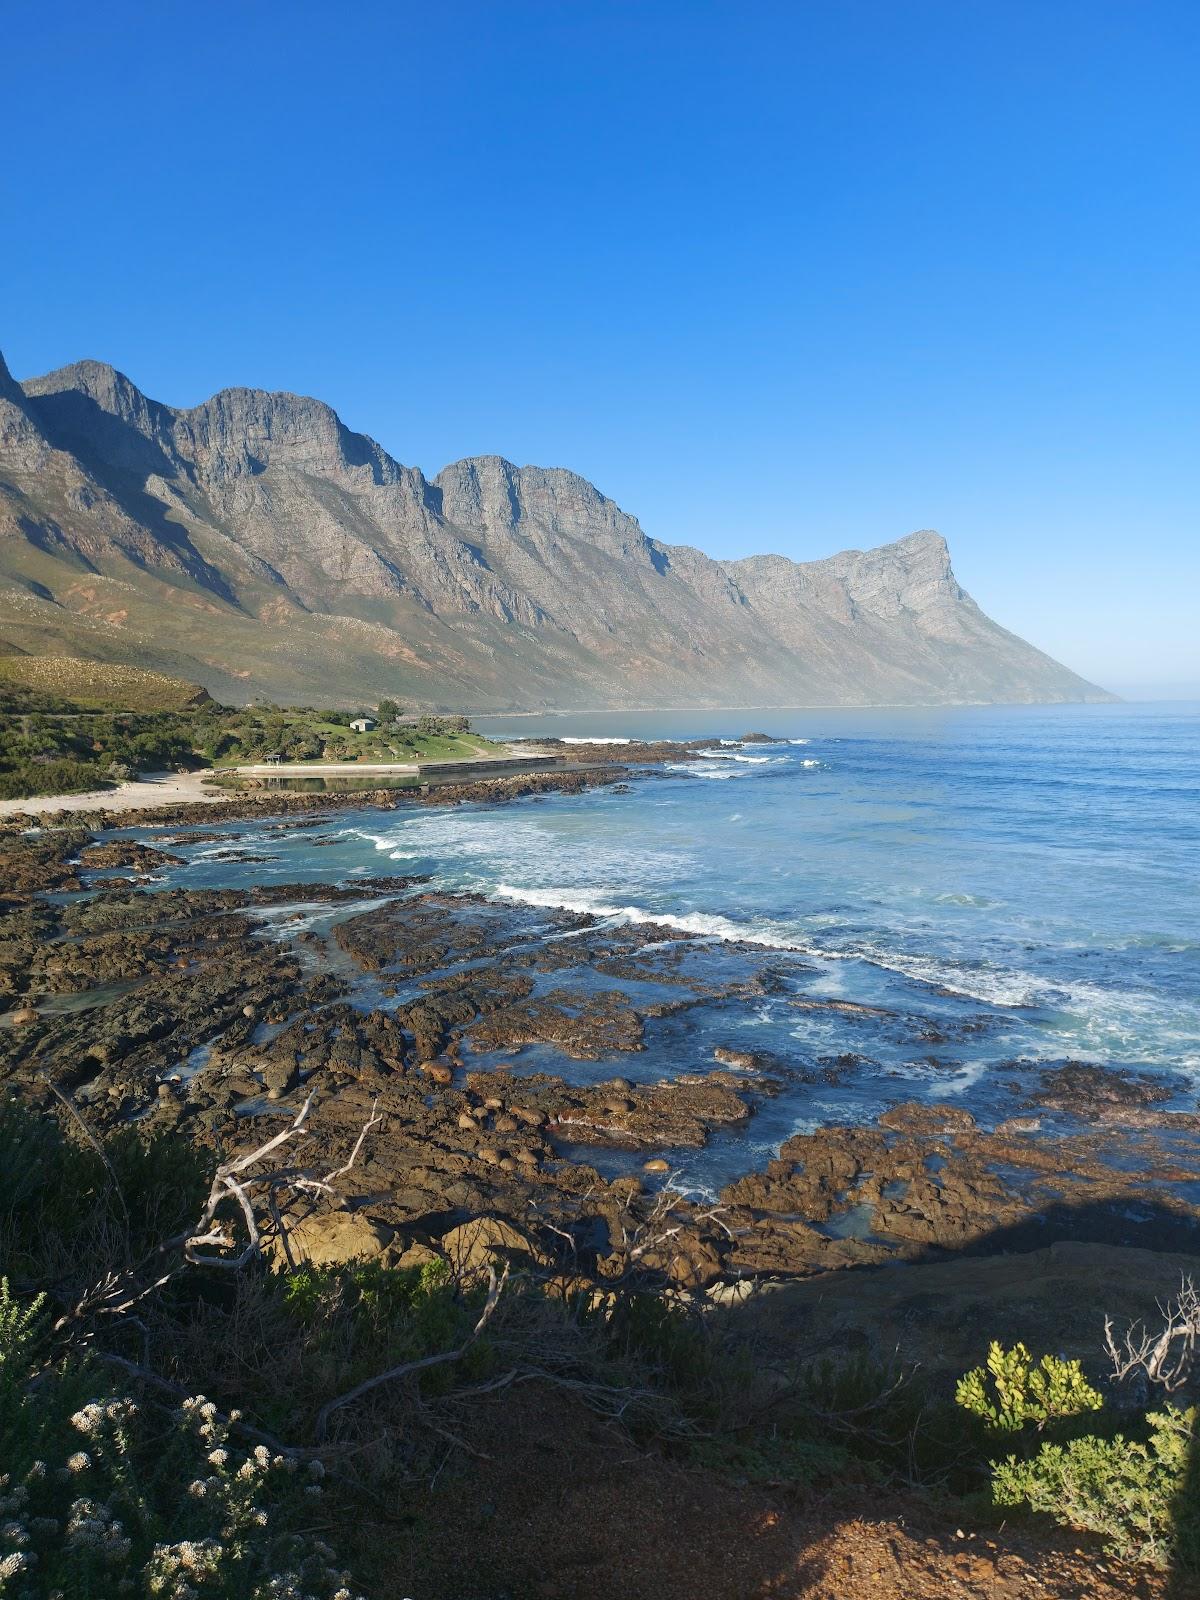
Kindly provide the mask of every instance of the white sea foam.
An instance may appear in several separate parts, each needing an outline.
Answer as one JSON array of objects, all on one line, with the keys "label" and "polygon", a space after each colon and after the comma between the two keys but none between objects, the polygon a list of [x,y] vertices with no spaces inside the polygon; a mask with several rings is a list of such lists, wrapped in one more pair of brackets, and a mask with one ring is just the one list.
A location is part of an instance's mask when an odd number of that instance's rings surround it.
[{"label": "white sea foam", "polygon": [[[979,909],[999,909],[1005,902],[966,892],[943,891],[932,896],[936,904],[946,904]],[[914,891],[919,898],[923,892],[918,888]]]},{"label": "white sea foam", "polygon": [[[740,922],[719,912],[650,910],[657,900],[674,900],[673,886],[695,883],[698,861],[691,851],[646,848],[625,836],[590,838],[540,822],[536,813],[457,811],[422,812],[373,829],[352,829],[366,845],[399,861],[424,856],[448,869],[447,887],[461,887],[528,904],[569,909],[632,924],[660,923],[691,936],[777,947],[841,967],[855,961],[984,1006],[1045,1012],[1037,1025],[1048,1052],[1163,1061],[1182,1071],[1198,1072],[1192,1006],[1172,1024],[1179,1034],[1167,1041],[1166,997],[1064,978],[1004,961],[967,960],[950,951],[921,950],[923,928],[899,929],[894,943],[883,928],[874,938],[848,924],[840,907],[794,919],[787,913]],[[732,759],[695,759],[668,764],[667,770],[704,779],[752,778],[761,756],[749,764]],[[997,903],[944,888],[926,892],[927,901],[991,908]],[[1034,1048],[1024,1022],[1013,1045],[1024,1053]],[[784,756],[794,766],[825,763]],[[847,992],[857,995],[860,977]]]},{"label": "white sea foam", "polygon": [[938,1080],[938,1097],[947,1096],[961,1096],[986,1077],[992,1068],[992,1063],[981,1058],[971,1062],[964,1063],[955,1071],[949,1074],[943,1074]]},{"label": "white sea foam", "polygon": [[[873,944],[855,943],[843,947],[815,946],[779,924],[741,925],[719,914],[655,912],[618,900],[603,885],[615,870],[630,881],[664,880],[689,864],[678,856],[606,844],[572,852],[571,871],[600,885],[516,888],[507,880],[493,888],[486,881],[476,884],[484,892],[530,904],[578,911],[631,923],[657,922],[700,936],[779,947],[836,961],[859,959],[912,980],[991,1005],[1018,1007],[1056,1005],[1094,1013],[1102,996],[1111,1008],[1112,997],[1102,992],[1071,994],[1059,986],[1018,970],[961,964],[947,957],[891,951]],[[517,869],[524,876],[532,859],[544,864],[549,841],[537,826],[515,825],[513,819],[445,812],[408,820],[390,833],[360,832],[362,838],[397,862],[446,853],[460,859],[471,858],[500,875]],[[702,778],[722,779],[749,776],[730,762],[667,763],[667,768]]]},{"label": "white sea foam", "polygon": [[696,859],[685,850],[644,848],[633,836],[618,840],[569,832],[564,834],[541,820],[537,812],[476,812],[455,809],[416,813],[405,817],[386,832],[362,831],[362,839],[397,860],[421,860],[445,874],[445,887],[489,891],[495,880],[521,881],[530,876],[562,876],[586,887],[618,880],[650,884],[676,881],[695,872]]},{"label": "white sea foam", "polygon": [[352,829],[347,832],[373,845],[376,850],[390,852],[395,848],[399,837],[395,834],[380,835],[367,832],[363,830]]},{"label": "white sea foam", "polygon": [[948,958],[889,951],[874,945],[853,945],[837,953],[847,959],[857,958],[916,981],[986,1003],[1004,1006],[1032,1006],[1041,1003],[1045,997],[1044,986],[1028,974],[1016,970],[967,967]]},{"label": "white sea foam", "polygon": [[638,906],[616,904],[605,891],[590,891],[564,887],[524,888],[499,883],[492,892],[494,896],[538,907],[560,909],[588,914],[633,925],[659,924],[701,937],[709,937],[724,941],[746,942],[777,948],[792,948],[778,930],[741,926],[722,916],[705,913],[654,912]]},{"label": "white sea foam", "polygon": [[744,775],[731,768],[713,767],[707,767],[702,763],[696,762],[688,763],[664,763],[664,770],[681,772],[692,776],[710,779],[725,779],[736,778]]},{"label": "white sea foam", "polygon": [[1128,990],[1110,990],[1088,982],[1056,980],[1013,968],[959,962],[950,957],[911,954],[880,949],[877,945],[853,944],[840,951],[825,952],[846,959],[859,959],[924,984],[993,1006],[1055,1010],[1078,1020],[1059,1032],[1091,1042],[1094,1048],[1111,1047],[1113,1037],[1126,1027],[1131,1043],[1140,1023],[1160,1014],[1163,1002],[1157,997]]},{"label": "white sea foam", "polygon": [[[628,745],[634,741],[629,737],[609,736],[561,736],[560,742],[569,745]],[[673,741],[656,741],[660,742],[675,742]]]}]

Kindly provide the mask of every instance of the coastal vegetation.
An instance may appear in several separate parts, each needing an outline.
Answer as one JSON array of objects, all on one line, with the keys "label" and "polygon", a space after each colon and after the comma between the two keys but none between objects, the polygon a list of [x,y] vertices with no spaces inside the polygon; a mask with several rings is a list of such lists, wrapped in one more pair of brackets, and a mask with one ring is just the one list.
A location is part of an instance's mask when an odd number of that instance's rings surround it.
[{"label": "coastal vegetation", "polygon": [[[466,758],[496,752],[500,748],[470,730],[466,718],[449,716],[401,717],[392,701],[378,719],[359,710],[322,710],[259,703],[248,707],[223,706],[194,685],[158,674],[94,663],[9,657],[0,660],[0,799],[98,791],[143,772],[230,767],[274,757],[289,763],[326,760],[383,763]],[[364,732],[350,726],[361,718],[370,725]]]},{"label": "coastal vegetation", "polygon": [[1101,1535],[1112,1557],[1200,1571],[1200,1518],[1186,1491],[1197,1413],[1170,1403],[1134,1404],[1091,1383],[1080,1362],[993,1344],[985,1365],[963,1376],[954,1394],[903,1361],[800,1353],[783,1368],[763,1368],[735,1327],[661,1293],[648,1273],[620,1279],[601,1295],[572,1287],[563,1262],[505,1259],[493,1244],[453,1261],[432,1252],[410,1263],[296,1261],[278,1219],[297,1191],[327,1178],[286,1163],[273,1138],[253,1158],[225,1164],[174,1139],[127,1130],[98,1139],[75,1113],[46,1118],[11,1100],[0,1107],[0,1488],[0,1594],[7,1600],[40,1600],[58,1590],[101,1600],[124,1595],[270,1600],[352,1600],[362,1585],[388,1595],[387,1560],[373,1540],[381,1519],[406,1527],[419,1574],[422,1540],[438,1538],[422,1513],[423,1485],[450,1441],[469,1495],[475,1422],[494,1399],[529,1383],[565,1395],[625,1434],[631,1448],[737,1484],[767,1484],[803,1499],[907,1493],[988,1528],[1021,1511]]},{"label": "coastal vegetation", "polygon": [[208,703],[210,696],[199,684],[129,664],[58,656],[0,655],[0,706],[11,701],[22,704],[22,690],[29,701],[40,697],[46,704],[96,710],[180,711]]}]

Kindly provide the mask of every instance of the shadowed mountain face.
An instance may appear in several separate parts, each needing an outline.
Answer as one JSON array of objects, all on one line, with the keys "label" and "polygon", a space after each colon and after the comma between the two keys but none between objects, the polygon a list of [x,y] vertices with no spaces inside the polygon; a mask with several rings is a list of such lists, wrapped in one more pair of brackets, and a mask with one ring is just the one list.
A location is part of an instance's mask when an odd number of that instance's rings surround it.
[{"label": "shadowed mountain face", "polygon": [[126,661],[199,680],[216,695],[343,703],[393,692],[412,702],[482,709],[640,705],[706,706],[1096,700],[1110,697],[988,619],[956,583],[943,538],[924,531],[879,548],[801,564],[770,554],[727,563],[649,538],[637,522],[578,475],[485,457],[453,463],[431,481],[343,425],[332,409],[313,399],[233,388],[188,411],[153,402],[111,366],[87,361],[18,385],[0,360],[0,647]]}]

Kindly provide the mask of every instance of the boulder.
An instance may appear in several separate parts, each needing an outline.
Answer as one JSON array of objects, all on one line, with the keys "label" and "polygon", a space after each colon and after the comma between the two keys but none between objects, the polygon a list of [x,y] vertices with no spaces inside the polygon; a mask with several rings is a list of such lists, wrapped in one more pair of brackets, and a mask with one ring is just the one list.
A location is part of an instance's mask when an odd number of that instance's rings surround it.
[{"label": "boulder", "polygon": [[398,1241],[387,1247],[384,1256],[384,1265],[400,1269],[417,1268],[441,1261],[442,1257],[431,1247],[418,1241],[412,1241],[406,1244]]},{"label": "boulder", "polygon": [[508,1262],[515,1266],[548,1265],[551,1258],[529,1233],[509,1220],[495,1216],[481,1215],[452,1229],[441,1238],[441,1247],[453,1270],[461,1277],[472,1277],[485,1274],[490,1266],[499,1268]]},{"label": "boulder", "polygon": [[[392,1241],[392,1230],[361,1214],[344,1210],[312,1214],[289,1222],[288,1240],[294,1262],[318,1267],[339,1265],[380,1255]],[[277,1262],[285,1259],[282,1244],[277,1241],[270,1247]]]},{"label": "boulder", "polygon": [[689,1290],[704,1288],[718,1278],[721,1272],[721,1261],[719,1253],[712,1243],[685,1230],[646,1250],[638,1263],[644,1269],[660,1272],[677,1288]]},{"label": "boulder", "polygon": [[970,1132],[976,1128],[975,1118],[962,1107],[944,1104],[909,1101],[888,1109],[878,1119],[879,1125],[890,1130],[923,1136],[932,1136]]}]

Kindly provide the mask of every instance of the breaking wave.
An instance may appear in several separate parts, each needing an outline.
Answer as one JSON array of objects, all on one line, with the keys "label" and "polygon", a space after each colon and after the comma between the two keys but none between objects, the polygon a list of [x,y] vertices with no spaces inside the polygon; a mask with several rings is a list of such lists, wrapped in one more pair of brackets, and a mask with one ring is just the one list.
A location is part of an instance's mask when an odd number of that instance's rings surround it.
[{"label": "breaking wave", "polygon": [[559,909],[597,916],[631,925],[661,925],[701,937],[715,938],[723,941],[752,943],[780,949],[798,949],[779,931],[743,927],[722,916],[705,913],[652,912],[636,905],[620,905],[609,900],[602,891],[584,891],[566,887],[521,888],[499,883],[491,893],[494,897],[542,908]]},{"label": "breaking wave", "polygon": [[739,777],[744,775],[731,768],[707,767],[701,762],[689,762],[687,763],[664,763],[664,770],[680,772],[693,776],[711,779],[726,779]]},{"label": "breaking wave", "polygon": [[699,757],[707,759],[724,760],[756,765],[765,764],[775,761],[786,759],[781,757],[759,756],[753,756],[726,750],[707,749],[698,752]]}]

